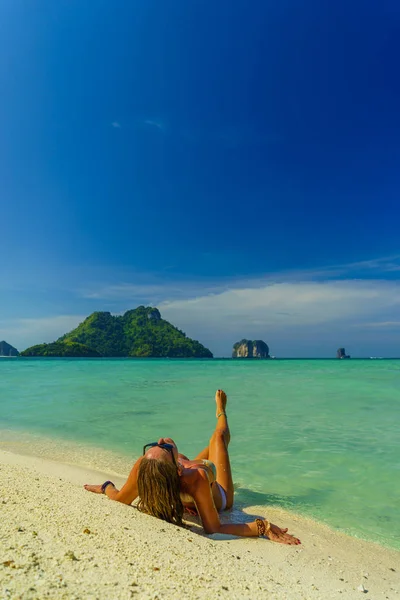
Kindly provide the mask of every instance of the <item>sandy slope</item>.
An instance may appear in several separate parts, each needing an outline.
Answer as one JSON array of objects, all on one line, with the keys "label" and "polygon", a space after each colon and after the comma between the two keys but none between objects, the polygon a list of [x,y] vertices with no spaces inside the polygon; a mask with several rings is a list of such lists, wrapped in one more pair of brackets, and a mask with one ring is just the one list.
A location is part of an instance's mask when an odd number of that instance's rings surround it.
[{"label": "sandy slope", "polygon": [[[88,493],[81,487],[84,482],[99,482],[109,478],[121,483],[115,476],[38,458],[0,451],[0,598],[51,599],[206,598],[353,599],[364,597],[374,600],[400,598],[400,553],[348,537],[308,520],[271,508],[266,515],[276,523],[287,526],[302,539],[302,547],[286,547],[261,539],[237,539],[224,536],[204,536],[196,525],[190,530],[181,529],[139,513],[136,509],[110,501],[106,497]],[[263,514],[265,509],[250,507],[249,514]],[[366,592],[357,589],[361,584]]]}]

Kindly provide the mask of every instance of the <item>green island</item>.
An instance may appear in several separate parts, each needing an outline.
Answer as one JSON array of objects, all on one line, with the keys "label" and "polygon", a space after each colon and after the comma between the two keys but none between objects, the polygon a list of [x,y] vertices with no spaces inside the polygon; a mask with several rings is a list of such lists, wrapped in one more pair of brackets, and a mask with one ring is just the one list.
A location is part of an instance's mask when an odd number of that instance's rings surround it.
[{"label": "green island", "polygon": [[128,311],[123,316],[114,316],[109,312],[95,312],[90,315],[75,329],[61,337],[53,343],[36,345],[28,348],[20,353],[21,356],[72,357],[159,357],[182,358],[212,358],[213,354],[199,342],[188,337],[180,330],[162,318],[157,308],[140,306]]}]

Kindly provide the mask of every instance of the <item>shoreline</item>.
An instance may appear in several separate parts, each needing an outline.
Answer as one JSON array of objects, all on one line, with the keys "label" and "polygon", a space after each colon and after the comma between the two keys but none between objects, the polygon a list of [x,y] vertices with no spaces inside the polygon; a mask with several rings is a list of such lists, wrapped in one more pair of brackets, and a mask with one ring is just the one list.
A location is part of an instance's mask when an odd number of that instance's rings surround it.
[{"label": "shoreline", "polygon": [[[61,468],[64,474],[71,473],[71,482],[76,482],[80,472],[90,474],[96,478],[95,483],[99,477],[105,480],[110,479],[123,485],[135,461],[137,456],[119,452],[114,449],[97,446],[87,442],[80,442],[63,438],[53,438],[41,433],[23,430],[5,429],[0,429],[0,450],[17,456],[26,457],[28,463],[40,467],[41,461],[48,462],[48,467],[52,474],[56,474],[56,470]],[[314,515],[309,515],[272,504],[261,504],[249,501],[245,502],[236,498],[233,510],[235,519],[242,521],[247,509],[256,507],[261,516],[267,517],[272,511],[279,516],[280,521],[287,522],[292,518],[319,527],[323,527],[335,534],[341,534],[351,539],[358,540],[376,545],[381,548],[398,552],[400,557],[400,547],[393,546],[386,540],[369,538],[350,533],[344,529],[335,528],[328,522],[316,519]],[[49,467],[49,465],[57,465],[57,469]],[[240,490],[242,485],[238,484],[236,489]],[[82,483],[94,483],[86,480]]]},{"label": "shoreline", "polygon": [[[182,529],[140,513],[135,509],[110,501],[103,496],[88,493],[82,487],[84,483],[98,483],[110,477],[120,486],[126,476],[119,476],[102,465],[101,469],[73,464],[4,449],[5,443],[0,450],[0,597],[17,598],[69,598],[73,597],[98,598],[164,598],[168,597],[199,598],[217,597],[234,592],[236,597],[265,598],[267,593],[273,598],[359,598],[361,590],[366,590],[371,598],[398,598],[400,593],[400,554],[397,550],[348,536],[308,519],[277,508],[249,506],[240,514],[245,521],[255,515],[265,516],[299,536],[303,544],[299,547],[284,546],[264,540],[220,535],[205,536],[194,519],[184,519],[191,524],[191,529]],[[222,520],[240,517],[237,509],[234,515],[227,513]]]}]

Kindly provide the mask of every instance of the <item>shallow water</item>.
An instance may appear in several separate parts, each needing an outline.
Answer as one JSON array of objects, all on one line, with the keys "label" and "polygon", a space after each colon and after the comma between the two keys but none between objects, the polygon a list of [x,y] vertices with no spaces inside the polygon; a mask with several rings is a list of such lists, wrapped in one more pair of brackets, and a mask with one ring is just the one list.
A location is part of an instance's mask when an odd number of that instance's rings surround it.
[{"label": "shallow water", "polygon": [[350,534],[400,548],[400,448],[398,431],[400,419],[400,361],[384,360],[380,361],[290,360],[284,361],[65,359],[3,359],[0,363],[0,428],[17,432],[21,430],[116,451],[133,459],[139,455],[144,444],[166,435],[174,438],[181,451],[192,457],[206,445],[215,424],[214,392],[221,386],[229,395],[228,411],[232,437],[230,452],[239,503],[264,505],[273,504],[314,518]]}]

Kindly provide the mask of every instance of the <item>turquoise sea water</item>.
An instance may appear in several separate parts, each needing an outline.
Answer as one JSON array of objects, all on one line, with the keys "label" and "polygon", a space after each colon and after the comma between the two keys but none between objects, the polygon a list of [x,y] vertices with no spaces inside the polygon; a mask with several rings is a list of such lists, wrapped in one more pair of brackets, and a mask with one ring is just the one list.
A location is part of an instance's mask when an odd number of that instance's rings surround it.
[{"label": "turquoise sea water", "polygon": [[334,360],[240,361],[223,360],[1,359],[0,364],[0,430],[28,431],[116,451],[133,459],[139,455],[144,444],[161,436],[173,437],[181,451],[192,457],[206,445],[215,424],[214,394],[217,388],[223,388],[228,394],[228,413],[232,436],[230,451],[239,505],[276,505],[316,519],[348,533],[400,549],[400,361]]}]

